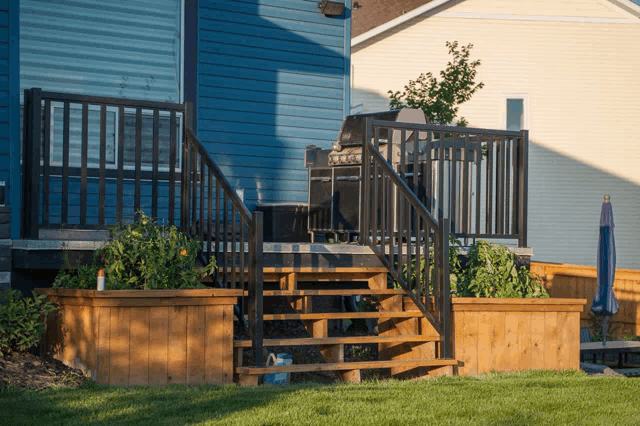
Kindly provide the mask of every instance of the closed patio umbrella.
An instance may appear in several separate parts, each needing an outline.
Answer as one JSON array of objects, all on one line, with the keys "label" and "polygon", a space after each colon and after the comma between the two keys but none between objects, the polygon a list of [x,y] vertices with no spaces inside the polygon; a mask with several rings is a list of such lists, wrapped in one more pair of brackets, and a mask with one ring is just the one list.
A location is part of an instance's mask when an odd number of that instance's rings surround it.
[{"label": "closed patio umbrella", "polygon": [[615,274],[616,258],[613,213],[609,195],[605,195],[601,211],[600,226],[597,257],[597,279],[598,285],[593,300],[591,309],[594,314],[603,316],[602,329],[603,346],[606,346],[607,324],[608,316],[614,315],[619,309],[613,290]]}]

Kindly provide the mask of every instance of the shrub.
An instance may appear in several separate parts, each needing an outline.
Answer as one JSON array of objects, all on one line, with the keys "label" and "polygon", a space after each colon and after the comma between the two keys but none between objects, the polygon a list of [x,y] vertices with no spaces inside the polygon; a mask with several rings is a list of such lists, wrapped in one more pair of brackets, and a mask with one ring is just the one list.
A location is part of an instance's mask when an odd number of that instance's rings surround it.
[{"label": "shrub", "polygon": [[95,252],[93,264],[82,266],[75,271],[63,270],[57,275],[54,287],[77,288],[95,288],[97,271],[102,265],[106,275],[105,290],[127,289],[176,289],[205,287],[198,281],[204,276],[210,275],[216,267],[214,258],[203,268],[199,270],[195,267],[200,244],[197,240],[191,239],[174,226],[160,226],[143,213],[139,213],[137,221],[132,225],[118,227],[111,230],[109,240],[102,249]]},{"label": "shrub", "polygon": [[505,246],[491,243],[483,240],[478,240],[470,247],[468,263],[458,278],[458,287],[457,291],[459,296],[468,296],[498,298],[542,298],[549,297],[541,279],[530,272],[523,266],[518,269],[515,254]]},{"label": "shrub", "polygon": [[55,311],[56,308],[54,304],[46,300],[46,295],[39,295],[34,292],[32,297],[26,297],[22,298],[19,291],[7,289],[0,296],[0,352],[21,351],[29,350],[39,342],[41,336],[45,329],[43,315]]},{"label": "shrub", "polygon": [[[505,245],[493,244],[483,240],[478,240],[470,246],[469,258],[464,267],[460,263],[457,247],[461,244],[452,233],[449,239],[449,263],[451,292],[456,296],[467,297],[510,298],[542,298],[549,297],[541,278],[532,274],[524,266],[518,269],[516,257]],[[433,284],[436,280],[434,264],[433,247],[430,247],[430,257],[429,272],[431,285],[428,293],[433,295]],[[416,275],[414,258],[412,265],[410,287],[414,288]],[[421,258],[421,276],[424,276],[425,266],[425,259]],[[404,264],[403,271],[403,279],[407,280],[407,268]],[[423,288],[421,294],[425,294]]]}]

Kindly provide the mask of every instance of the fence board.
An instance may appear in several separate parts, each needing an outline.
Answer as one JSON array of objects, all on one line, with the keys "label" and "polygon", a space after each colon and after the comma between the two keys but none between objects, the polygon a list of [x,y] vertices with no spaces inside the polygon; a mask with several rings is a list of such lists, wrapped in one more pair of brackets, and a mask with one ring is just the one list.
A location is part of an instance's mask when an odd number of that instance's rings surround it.
[{"label": "fence board", "polygon": [[[546,287],[552,298],[561,297],[587,299],[580,317],[582,327],[589,326],[589,312],[597,286],[597,268],[588,266],[531,262],[531,272],[544,278]],[[614,292],[619,305],[619,312],[609,320],[616,328],[615,337],[620,338],[625,334],[640,335],[640,270],[624,269],[617,269],[614,284]]]}]

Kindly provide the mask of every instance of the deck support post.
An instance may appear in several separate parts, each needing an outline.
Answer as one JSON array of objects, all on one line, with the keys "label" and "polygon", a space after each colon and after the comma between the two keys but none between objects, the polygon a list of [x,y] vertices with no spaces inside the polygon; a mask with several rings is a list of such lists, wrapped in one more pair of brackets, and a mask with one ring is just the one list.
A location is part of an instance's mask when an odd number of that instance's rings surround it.
[{"label": "deck support post", "polygon": [[261,367],[263,364],[263,333],[264,329],[263,318],[263,282],[264,278],[263,273],[264,260],[263,253],[263,212],[253,212],[253,219],[250,234],[249,246],[250,254],[249,305],[249,332],[252,343],[252,347],[254,355],[254,362],[256,367]]},{"label": "deck support post", "polygon": [[24,152],[23,171],[23,236],[26,238],[37,238],[39,218],[39,202],[40,198],[39,194],[40,174],[41,140],[42,123],[41,114],[41,89],[37,88],[25,91],[24,126],[24,143],[23,148]]},{"label": "deck support post", "polygon": [[451,351],[451,301],[450,288],[449,253],[449,240],[450,218],[443,218],[439,220],[440,236],[440,243],[441,251],[439,257],[441,261],[441,283],[441,304],[440,308],[442,313],[440,317],[442,322],[440,326],[442,333],[443,340],[440,346],[440,358],[449,358]]}]

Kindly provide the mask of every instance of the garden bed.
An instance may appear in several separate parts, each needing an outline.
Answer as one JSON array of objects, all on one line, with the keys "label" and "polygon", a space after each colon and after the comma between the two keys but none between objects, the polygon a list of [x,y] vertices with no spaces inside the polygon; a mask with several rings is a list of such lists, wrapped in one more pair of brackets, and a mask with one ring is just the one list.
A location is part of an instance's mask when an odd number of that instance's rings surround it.
[{"label": "garden bed", "polygon": [[42,342],[43,352],[51,354],[66,365],[81,370],[100,384],[125,385],[201,384],[206,383],[219,384],[232,382],[233,374],[232,350],[233,330],[233,306],[243,291],[230,289],[150,290],[122,290],[106,291],[58,289],[37,289],[38,293],[45,294],[59,306],[58,313],[47,318],[47,329]]},{"label": "garden bed", "polygon": [[452,321],[454,358],[463,363],[458,369],[458,375],[466,375],[496,371],[516,371],[540,369],[551,370],[580,369],[580,314],[586,299],[557,299],[553,298],[529,299],[452,298]]}]

